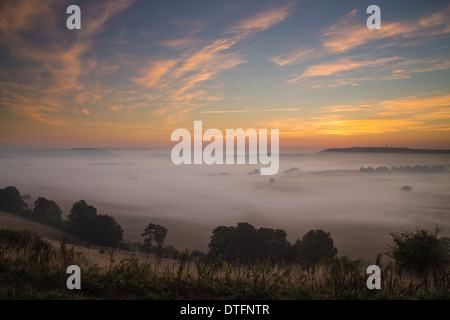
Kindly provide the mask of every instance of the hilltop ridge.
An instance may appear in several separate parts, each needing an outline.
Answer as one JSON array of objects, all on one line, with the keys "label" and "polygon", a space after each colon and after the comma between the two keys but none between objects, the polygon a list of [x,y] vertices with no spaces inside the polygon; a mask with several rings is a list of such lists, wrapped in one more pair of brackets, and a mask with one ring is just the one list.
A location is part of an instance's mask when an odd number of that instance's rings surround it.
[{"label": "hilltop ridge", "polygon": [[358,152],[379,153],[450,153],[450,150],[446,149],[412,149],[405,147],[351,147],[349,148],[333,148],[327,149],[320,151],[320,153],[325,152]]}]

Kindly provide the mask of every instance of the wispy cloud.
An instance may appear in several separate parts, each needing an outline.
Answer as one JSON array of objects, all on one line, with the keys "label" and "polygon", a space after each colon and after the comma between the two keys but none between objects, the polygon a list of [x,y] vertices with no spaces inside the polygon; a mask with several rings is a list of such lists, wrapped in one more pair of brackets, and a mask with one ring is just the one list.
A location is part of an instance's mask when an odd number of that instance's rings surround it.
[{"label": "wispy cloud", "polygon": [[223,71],[228,70],[247,61],[240,54],[233,52],[226,52],[230,49],[237,43],[237,39],[222,38],[207,42],[201,47],[196,46],[187,48],[169,59],[157,59],[141,71],[142,75],[134,79],[135,82],[144,86],[157,88],[164,98],[162,99],[167,103],[174,103],[178,104],[183,102],[194,103],[198,103],[208,101],[216,101],[221,99],[221,94],[212,88],[207,89],[207,87],[203,85],[206,81],[215,79]]},{"label": "wispy cloud", "polygon": [[162,79],[174,66],[178,62],[175,60],[161,60],[154,62],[150,63],[150,65],[145,74],[141,77],[135,79],[136,82],[141,84],[147,87],[161,86]]},{"label": "wispy cloud", "polygon": [[379,134],[396,132],[415,127],[422,123],[416,120],[406,119],[374,118],[376,119],[326,119],[286,118],[284,119],[274,120],[258,122],[258,125],[268,128],[279,128],[281,136],[290,137],[303,137],[310,136],[333,135],[349,136]]},{"label": "wispy cloud", "polygon": [[230,110],[216,110],[202,111],[198,113],[207,114],[217,114],[236,113],[242,113],[261,112],[273,112],[292,111],[297,111],[302,110],[299,108],[283,108],[279,109],[250,109]]},{"label": "wispy cloud", "polygon": [[[450,35],[450,4],[443,8],[433,13],[425,14],[415,19],[392,21],[383,20],[382,29],[368,30],[365,23],[361,23],[359,11],[355,9],[349,12],[340,22],[328,27],[320,33],[320,45],[316,47],[309,47],[303,46],[288,53],[272,57],[271,61],[282,67],[302,65],[309,63],[313,60],[321,59],[322,62],[307,66],[301,73],[286,80],[290,84],[297,84],[306,89],[314,89],[328,87],[334,87],[346,85],[357,85],[361,82],[372,80],[376,81],[402,79],[409,78],[412,74],[440,70],[450,69],[450,63],[447,56],[437,55],[421,59],[395,56],[381,58],[377,57],[378,52],[372,50],[369,58],[354,56],[344,56],[364,46],[365,50],[404,46],[418,46],[440,38],[445,39]],[[373,75],[362,75],[357,73],[358,69],[374,67],[382,67]],[[317,79],[319,76],[331,76],[326,79]],[[324,58],[335,60],[330,62],[323,62]],[[302,81],[307,77],[309,81]],[[389,67],[383,66],[385,62]],[[386,51],[382,54],[386,57]]]},{"label": "wispy cloud", "polygon": [[173,50],[183,50],[191,48],[196,45],[201,45],[202,41],[201,39],[197,39],[193,37],[189,36],[188,37],[175,39],[168,39],[158,42],[158,45],[169,48]]},{"label": "wispy cloud", "polygon": [[[135,0],[98,1],[84,6],[83,17],[83,26],[81,30],[70,34],[65,31],[60,12],[65,12],[64,2],[53,0],[43,0],[37,5],[33,2],[22,0],[17,1],[6,1],[1,8],[0,30],[2,34],[0,45],[12,55],[25,64],[16,74],[27,74],[27,82],[34,84],[20,90],[11,85],[20,81],[13,73],[9,77],[10,84],[2,86],[2,90],[5,95],[1,103],[15,113],[42,123],[61,126],[68,124],[67,115],[80,112],[87,115],[90,111],[84,106],[75,105],[100,98],[97,92],[92,92],[98,86],[86,83],[87,76],[95,69],[89,66],[102,66],[92,57],[85,57],[93,45],[95,35],[102,31],[106,22],[131,5]],[[68,102],[68,98],[73,98],[73,102]]]},{"label": "wispy cloud", "polygon": [[295,2],[291,2],[283,6],[270,8],[255,15],[239,22],[227,30],[228,33],[233,34],[239,37],[246,37],[254,33],[265,30],[278,24],[284,20],[289,17],[291,11],[295,4]]},{"label": "wispy cloud", "polygon": [[[289,17],[291,10],[295,3],[291,2],[283,6],[273,7],[237,22],[223,31],[225,36],[207,40],[193,38],[191,34],[187,38],[167,39],[159,43],[162,46],[169,47],[175,51],[171,57],[157,58],[141,71],[141,76],[134,78],[135,82],[146,87],[155,87],[162,93],[164,106],[160,107],[162,111],[154,112],[156,116],[167,116],[170,123],[181,116],[170,115],[173,109],[178,111],[178,107],[172,108],[171,104],[178,106],[182,104],[192,110],[205,103],[224,99],[219,86],[211,80],[217,80],[220,74],[248,61],[239,50],[236,45],[254,34],[275,26]],[[181,114],[186,116],[188,112]]]},{"label": "wispy cloud", "polygon": [[360,60],[360,61],[347,58],[342,58],[337,61],[329,63],[325,63],[311,66],[307,68],[305,72],[299,77],[291,80],[288,82],[294,82],[300,79],[309,77],[326,76],[332,75],[341,72],[363,67],[365,68],[370,67],[374,67],[388,63],[400,59],[399,57],[392,57],[388,58],[372,59]]},{"label": "wispy cloud", "polygon": [[350,135],[357,135],[380,134],[412,130],[421,131],[429,131],[448,130],[448,123],[450,123],[450,95],[441,92],[395,98],[396,99],[362,101],[344,105],[325,106],[317,116],[305,117],[283,118],[257,123],[266,127],[274,127],[279,128],[281,134],[287,136]]},{"label": "wispy cloud", "polygon": [[450,62],[445,56],[437,56],[428,58],[414,59],[410,59],[398,56],[382,58],[374,58],[367,55],[356,57],[346,57],[333,61],[309,66],[303,73],[294,78],[285,81],[290,84],[296,84],[305,89],[331,88],[350,85],[355,86],[367,81],[378,81],[404,79],[410,78],[413,74],[418,73],[450,69]]},{"label": "wispy cloud", "polygon": [[55,126],[62,126],[67,124],[67,121],[60,114],[65,110],[59,103],[50,98],[40,96],[39,92],[33,89],[27,88],[27,94],[17,93],[13,86],[7,84],[3,84],[0,87],[0,91],[1,95],[0,100],[1,104],[6,106],[13,112],[34,121]]},{"label": "wispy cloud", "polygon": [[398,99],[385,100],[377,102],[377,104],[380,108],[380,114],[388,116],[408,115],[417,114],[426,115],[426,114],[445,111],[445,115],[449,109],[450,111],[450,94],[445,94],[441,95],[420,95],[410,96]]},{"label": "wispy cloud", "polygon": [[439,112],[444,115],[450,110],[450,95],[442,92],[433,92],[419,95],[414,95],[392,99],[377,100],[361,101],[349,104],[328,106],[322,108],[325,112],[330,112],[334,114],[348,115],[354,113],[358,115],[383,117],[406,116],[411,117],[415,114],[427,115],[427,114]]},{"label": "wispy cloud", "polygon": [[235,100],[248,100],[253,98],[253,96],[238,96],[240,97],[236,97]]},{"label": "wispy cloud", "polygon": [[450,5],[448,5],[440,10],[431,14],[425,14],[414,20],[407,20],[391,22],[383,20],[382,29],[367,30],[366,26],[358,18],[356,9],[350,12],[343,20],[327,29],[322,35],[322,47],[333,52],[345,52],[357,47],[370,43],[377,45],[376,41],[383,40],[390,41],[382,45],[387,46],[397,46],[409,41],[411,39],[425,37],[429,37],[447,35],[450,33]]},{"label": "wispy cloud", "polygon": [[313,48],[302,47],[302,48],[293,51],[289,53],[273,57],[270,60],[280,66],[290,66],[304,63],[314,58],[318,58],[319,56],[324,54],[319,53],[317,49]]}]

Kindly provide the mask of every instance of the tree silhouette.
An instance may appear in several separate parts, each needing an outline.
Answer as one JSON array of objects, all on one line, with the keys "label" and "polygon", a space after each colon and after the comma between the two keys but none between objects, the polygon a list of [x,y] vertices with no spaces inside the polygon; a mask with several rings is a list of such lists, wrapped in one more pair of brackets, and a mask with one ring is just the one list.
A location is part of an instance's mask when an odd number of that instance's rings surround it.
[{"label": "tree silhouette", "polygon": [[107,246],[111,246],[115,247],[119,245],[119,244],[123,239],[123,231],[120,225],[116,221],[113,217],[106,215],[97,215],[94,219],[94,225],[95,235],[93,239],[96,242]]},{"label": "tree silhouette", "polygon": [[28,206],[22,199],[20,193],[15,186],[9,186],[3,189],[0,189],[0,210],[11,213],[18,214],[22,213]]},{"label": "tree silhouette", "polygon": [[149,249],[153,248],[153,240],[158,248],[162,248],[163,243],[167,234],[168,230],[164,227],[160,225],[152,223],[150,223],[144,230],[144,232],[140,235],[144,237],[144,248]]},{"label": "tree silhouette", "polygon": [[228,261],[238,261],[242,263],[250,263],[262,258],[268,259],[275,263],[284,260],[289,252],[290,243],[286,240],[287,236],[285,231],[280,229],[261,228],[257,229],[252,225],[246,222],[239,222],[236,227],[220,226],[216,227],[213,231],[209,245],[209,254],[211,258],[215,259],[219,258]]},{"label": "tree silhouette", "polygon": [[94,243],[110,246],[117,246],[123,239],[123,231],[121,227],[114,218],[107,215],[97,215],[97,210],[94,206],[88,205],[83,199],[73,204],[71,212],[68,216],[68,229],[74,234],[83,238],[84,239]]},{"label": "tree silhouette", "polygon": [[287,239],[287,235],[285,231],[280,229],[259,228],[256,233],[256,239],[255,243],[257,246],[254,250],[257,256],[263,258],[263,257],[268,258],[272,261],[280,263],[286,258],[287,251],[291,246]]},{"label": "tree silhouette", "polygon": [[208,246],[209,248],[209,252],[212,258],[220,258],[224,260],[229,261],[234,258],[234,240],[235,228],[226,226],[219,226],[214,229],[212,233],[211,240]]},{"label": "tree silhouette", "polygon": [[270,256],[277,260],[279,263],[283,260],[289,260],[287,257],[289,249],[291,248],[291,244],[287,241],[287,235],[285,231],[281,229],[276,229],[273,234],[271,245],[272,249],[271,250],[271,254]]},{"label": "tree silhouette", "polygon": [[244,263],[248,262],[253,261],[257,258],[257,253],[256,249],[258,245],[256,237],[257,230],[254,226],[246,222],[240,222],[235,229],[233,248],[235,258]]},{"label": "tree silhouette", "polygon": [[333,258],[337,254],[337,250],[334,246],[333,239],[331,238],[331,234],[320,229],[311,230],[302,237],[302,240],[297,240],[294,246],[297,250],[297,254],[299,262],[307,269],[314,273],[315,269],[315,266],[323,260],[329,258]]},{"label": "tree silhouette", "polygon": [[94,207],[87,204],[85,200],[81,200],[73,204],[71,211],[67,218],[69,231],[83,238],[88,239],[92,239],[94,235],[93,221],[97,215],[97,209]]},{"label": "tree silhouette", "polygon": [[39,197],[35,202],[35,206],[33,212],[34,218],[40,221],[46,222],[56,226],[62,226],[63,221],[61,217],[62,211],[58,205],[54,201],[48,200],[43,197]]}]

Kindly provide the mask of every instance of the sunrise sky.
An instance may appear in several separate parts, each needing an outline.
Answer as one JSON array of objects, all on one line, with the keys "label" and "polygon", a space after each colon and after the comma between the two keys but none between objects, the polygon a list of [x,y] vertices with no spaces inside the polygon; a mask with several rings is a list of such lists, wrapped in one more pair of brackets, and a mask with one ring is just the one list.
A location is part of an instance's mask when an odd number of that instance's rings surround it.
[{"label": "sunrise sky", "polygon": [[[0,3],[0,147],[169,147],[175,144],[169,140],[175,128],[193,129],[193,120],[203,120],[203,128],[253,128],[280,129],[280,148],[302,150],[359,146],[385,146],[419,148],[450,148],[450,4],[446,1],[261,1],[178,1],[110,0],[106,1],[8,0]],[[376,3],[381,9],[381,30],[370,30],[366,27],[367,7]],[[81,7],[81,30],[68,30],[66,9],[71,3]]]}]

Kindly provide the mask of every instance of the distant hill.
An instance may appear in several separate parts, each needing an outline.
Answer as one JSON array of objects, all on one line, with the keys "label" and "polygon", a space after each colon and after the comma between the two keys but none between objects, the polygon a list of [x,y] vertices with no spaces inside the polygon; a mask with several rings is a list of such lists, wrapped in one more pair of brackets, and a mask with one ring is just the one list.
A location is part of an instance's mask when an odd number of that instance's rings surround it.
[{"label": "distant hill", "polygon": [[321,151],[320,153],[331,152],[350,152],[371,153],[450,153],[450,150],[442,149],[411,149],[406,147],[402,148],[384,147],[353,147],[349,148],[332,148]]},{"label": "distant hill", "polygon": [[106,149],[94,148],[74,148],[70,149],[58,148],[19,148],[17,149],[0,149],[0,158],[95,158],[116,157],[116,154]]}]

